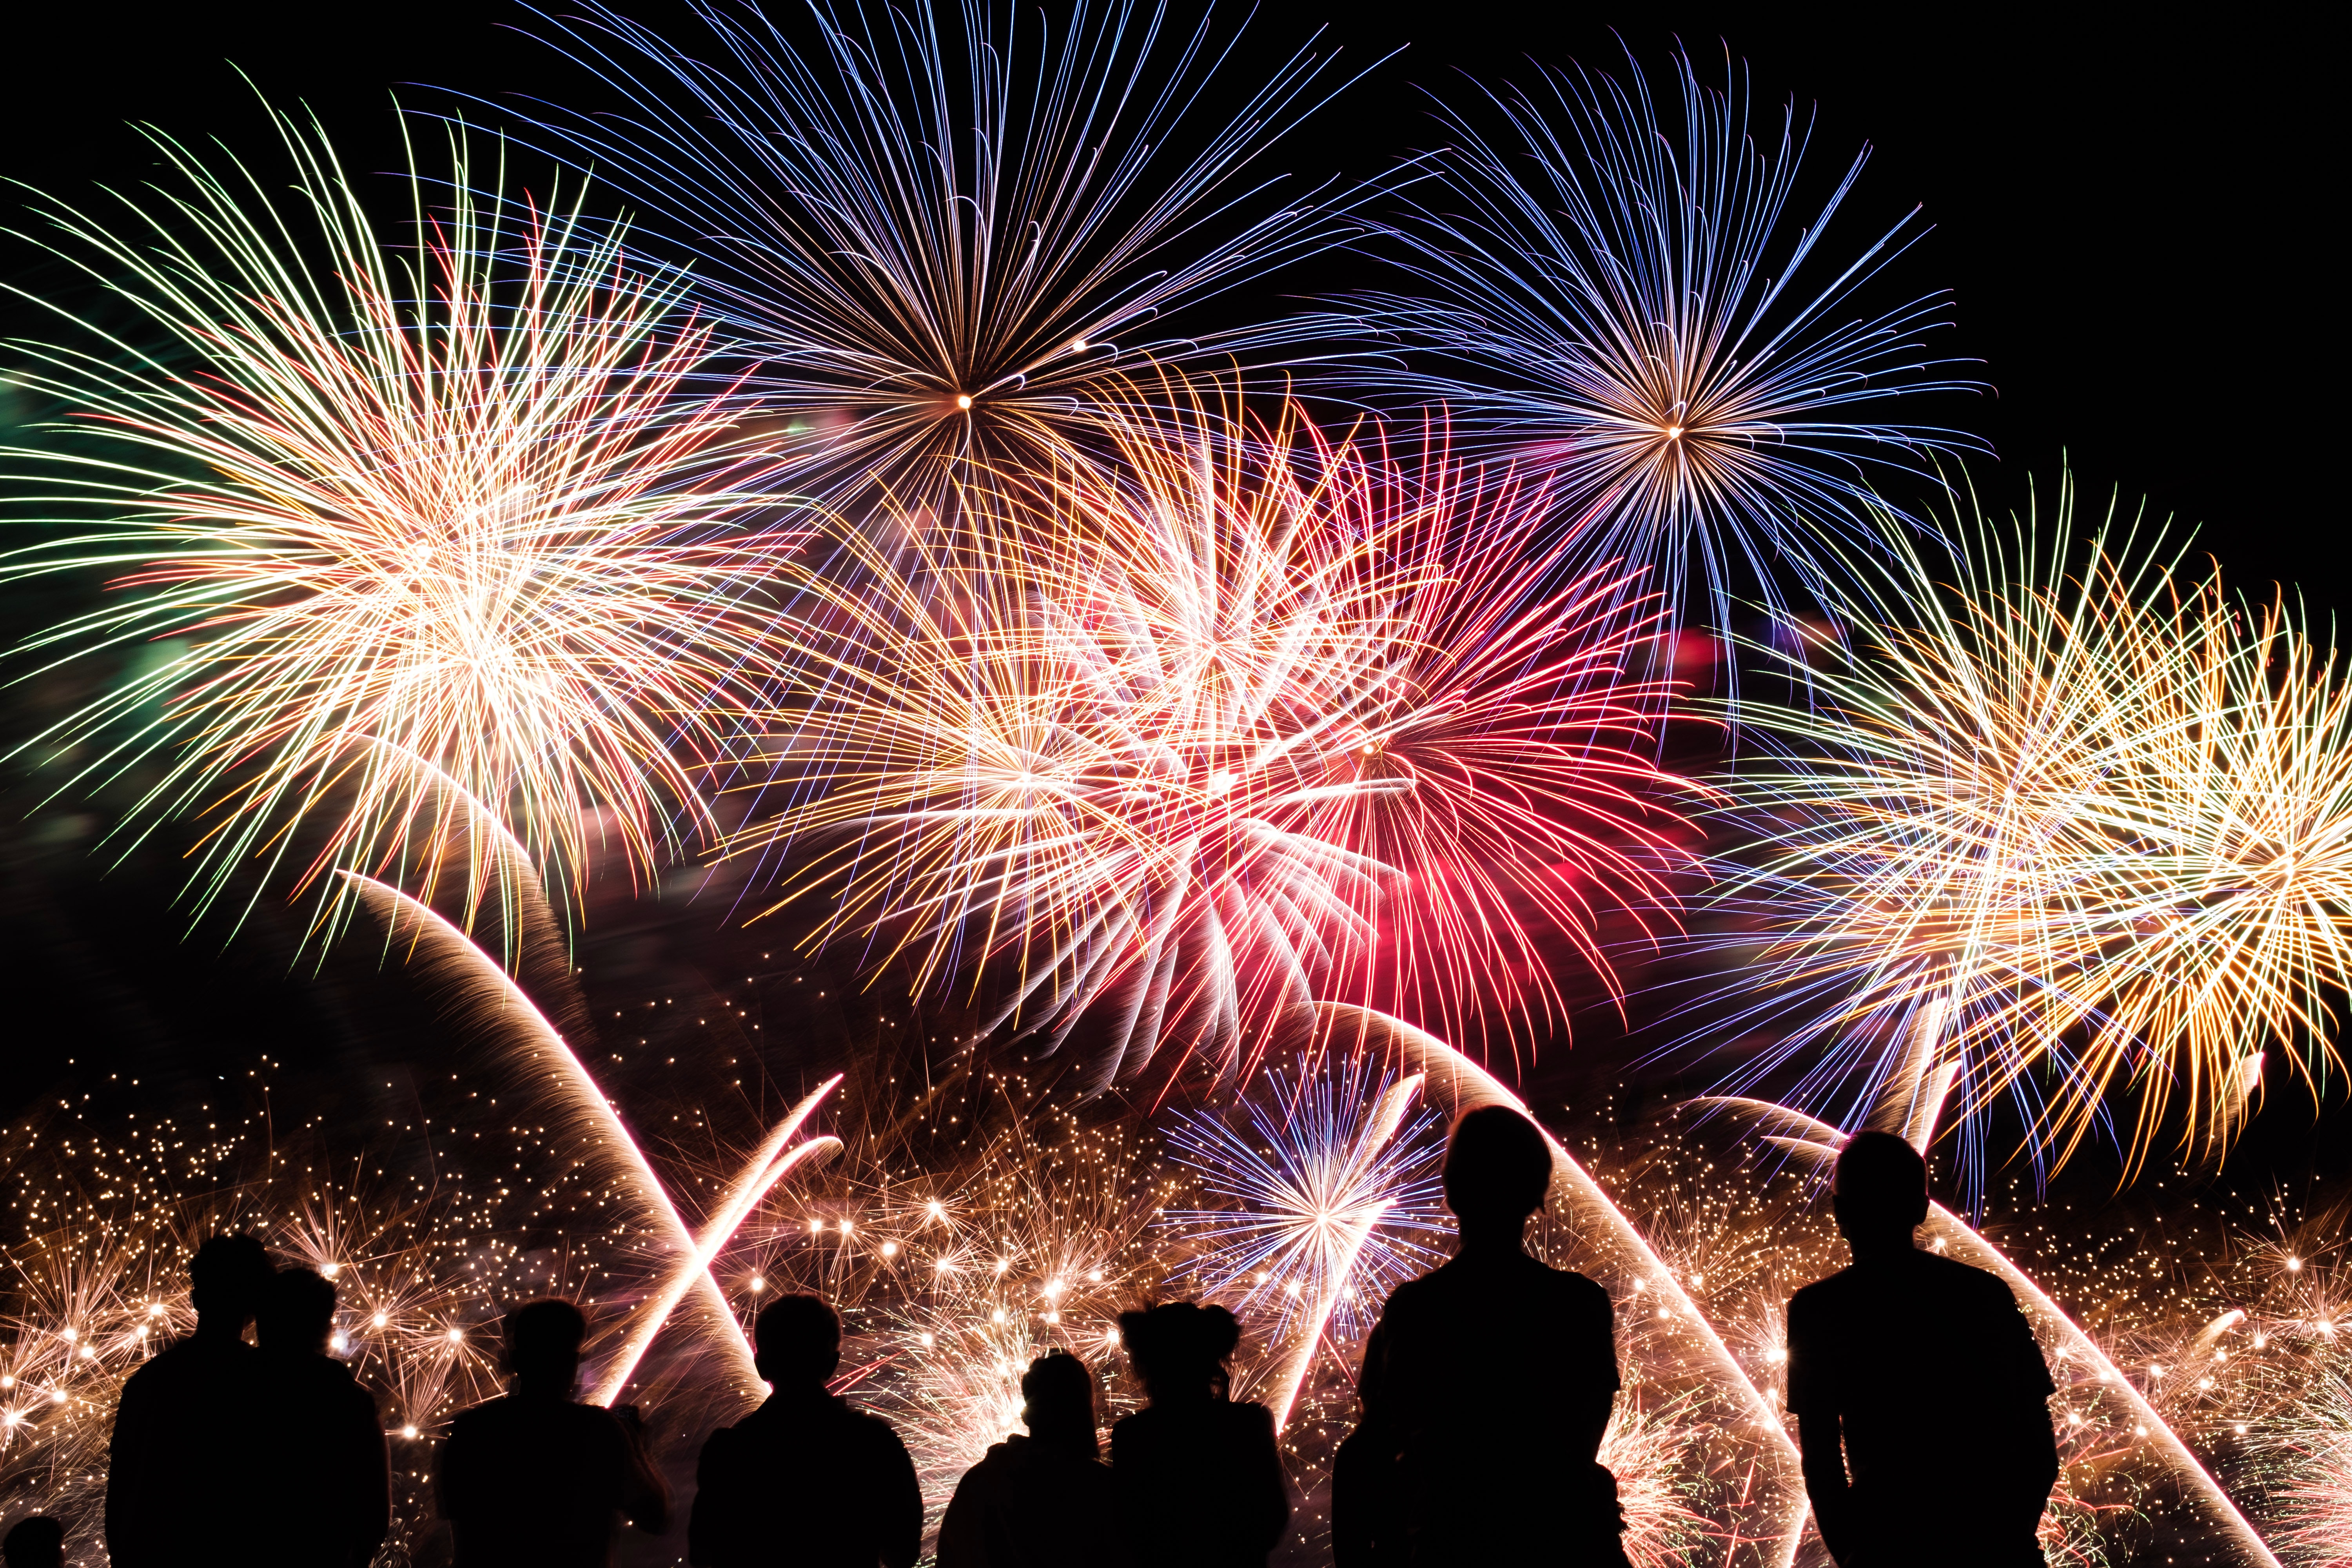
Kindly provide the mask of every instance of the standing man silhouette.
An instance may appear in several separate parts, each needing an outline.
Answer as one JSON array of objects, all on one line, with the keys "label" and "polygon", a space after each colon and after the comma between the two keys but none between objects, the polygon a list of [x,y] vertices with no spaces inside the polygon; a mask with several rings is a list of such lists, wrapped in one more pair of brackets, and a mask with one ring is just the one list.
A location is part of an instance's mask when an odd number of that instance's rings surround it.
[{"label": "standing man silhouette", "polygon": [[826,1386],[840,1363],[841,1323],[830,1305],[814,1295],[787,1295],[768,1305],[754,1321],[755,1364],[773,1391],[756,1411],[737,1425],[712,1432],[700,1455],[688,1552],[689,1563],[719,1568],[912,1568],[921,1552],[923,1501],[911,1458],[887,1422],[851,1406]]},{"label": "standing man silhouette", "polygon": [[1904,1139],[1868,1131],[1849,1139],[1835,1165],[1832,1199],[1837,1225],[1853,1252],[1853,1267],[1798,1291],[1788,1309],[1788,1406],[1798,1419],[1803,1471],[1817,1528],[1840,1568],[2039,1568],[2038,1521],[2060,1468],[2047,1399],[2054,1391],[2046,1365],[2010,1289],[1992,1275],[1914,1247],[1913,1231],[1927,1215],[1926,1163]]},{"label": "standing man silhouette", "polygon": [[259,1373],[258,1352],[242,1339],[273,1270],[261,1243],[247,1235],[210,1237],[188,1265],[196,1331],[144,1363],[124,1384],[113,1427],[104,1519],[109,1554],[117,1568],[244,1563],[247,1560],[241,1531],[253,1508],[249,1453]]},{"label": "standing man silhouette", "polygon": [[457,1568],[607,1568],[617,1513],[648,1534],[661,1534],[669,1518],[667,1489],[647,1458],[633,1408],[614,1412],[573,1400],[586,1321],[569,1301],[543,1299],[509,1311],[506,1321],[511,1392],[458,1415],[442,1451],[436,1481],[441,1510],[454,1529]]},{"label": "standing man silhouette", "polygon": [[[1504,1563],[1542,1563],[1548,1568],[1615,1568],[1622,1563],[1613,1479],[1596,1460],[1619,1384],[1612,1304],[1604,1289],[1582,1275],[1552,1269],[1523,1250],[1525,1223],[1543,1205],[1553,1172],[1550,1152],[1535,1123],[1508,1106],[1482,1106],[1455,1121],[1444,1166],[1444,1195],[1459,1224],[1460,1246],[1454,1260],[1392,1292],[1366,1346],[1358,1388],[1364,1416],[1335,1465],[1334,1542],[1338,1568],[1469,1568]],[[1507,1357],[1502,1369],[1486,1363],[1490,1352]]]},{"label": "standing man silhouette", "polygon": [[366,1568],[388,1531],[390,1512],[386,1440],[374,1397],[355,1380],[347,1365],[327,1353],[338,1297],[334,1284],[309,1268],[279,1270],[265,1289],[255,1319],[261,1370],[256,1442],[257,1513],[249,1561],[259,1568]]}]

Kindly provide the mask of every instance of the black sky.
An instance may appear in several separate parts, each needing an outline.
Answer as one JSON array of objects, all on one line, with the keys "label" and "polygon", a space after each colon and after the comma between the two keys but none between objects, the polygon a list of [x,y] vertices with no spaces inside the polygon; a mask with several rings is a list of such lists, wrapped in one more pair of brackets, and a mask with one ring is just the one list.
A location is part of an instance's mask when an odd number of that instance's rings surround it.
[{"label": "black sky", "polygon": [[[1866,141],[1877,150],[1851,208],[1853,236],[1918,202],[1935,232],[1900,264],[1906,291],[1950,287],[1959,326],[1947,352],[1976,358],[1991,392],[1940,412],[1991,442],[2000,458],[1977,474],[1989,498],[2011,505],[2066,451],[2087,490],[2149,497],[2152,511],[2190,521],[2242,587],[2288,579],[2321,609],[2352,606],[2337,554],[2337,491],[2316,478],[2335,447],[2321,376],[2336,361],[2332,159],[2320,130],[2333,58],[2306,35],[2253,10],[2189,25],[2187,10],[1883,6],[1859,17],[1761,8],[1302,5],[1267,3],[1249,27],[1250,47],[1270,64],[1319,26],[1357,69],[1402,48],[1293,138],[1276,162],[1311,179],[1338,169],[1360,177],[1437,137],[1417,89],[1526,74],[1528,59],[1622,69],[1626,47],[1654,65],[1676,38],[1705,59],[1745,58],[1759,100],[1819,107],[1813,161],[1827,174]],[[520,94],[596,104],[601,89],[517,28],[537,25],[519,5],[47,6],[15,17],[0,109],[0,172],[74,200],[95,180],[130,183],[153,162],[125,121],[268,153],[247,73],[275,102],[309,101],[355,166],[388,169],[401,162],[390,94],[418,109],[448,107],[454,91],[488,101],[467,111],[488,124]],[[76,991],[102,1000],[100,1033],[154,1031],[156,998],[185,989],[205,998],[203,1037],[220,1053],[360,1031],[370,997],[284,979],[289,941],[283,932],[229,960],[210,942],[173,948],[165,979],[128,995],[113,959],[89,955]],[[142,940],[172,948],[179,917],[158,910],[163,884],[81,888],[65,859],[43,854],[47,890],[17,888],[8,919],[19,932],[78,921],[85,935],[136,915]],[[12,277],[38,283],[29,249],[12,241],[0,254]],[[48,978],[57,959],[16,962],[16,983]],[[236,1014],[281,1010],[242,1039]],[[624,7],[658,25],[673,7]]]}]

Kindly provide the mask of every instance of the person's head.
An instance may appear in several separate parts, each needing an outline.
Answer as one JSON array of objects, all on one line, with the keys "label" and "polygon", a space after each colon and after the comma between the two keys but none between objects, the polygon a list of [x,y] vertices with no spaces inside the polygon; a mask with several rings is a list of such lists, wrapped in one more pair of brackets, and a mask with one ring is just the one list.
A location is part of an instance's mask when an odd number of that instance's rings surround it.
[{"label": "person's head", "polygon": [[1912,1232],[1926,1217],[1928,1203],[1927,1165],[1918,1152],[1902,1138],[1882,1131],[1864,1131],[1848,1138],[1836,1161],[1832,1181],[1832,1207],[1839,1231],[1859,1250],[1884,1250],[1912,1246]]},{"label": "person's head", "polygon": [[198,1247],[189,1264],[192,1301],[201,1333],[239,1334],[252,1318],[274,1270],[260,1241],[246,1235],[226,1234],[212,1236]]},{"label": "person's head", "polygon": [[1123,1346],[1152,1404],[1207,1400],[1213,1396],[1223,1363],[1239,1344],[1240,1326],[1233,1312],[1222,1307],[1176,1301],[1122,1314],[1118,1321]]},{"label": "person's head", "polygon": [[839,1318],[828,1302],[812,1294],[784,1295],[762,1309],[754,1323],[755,1364],[761,1376],[778,1391],[804,1391],[824,1386],[839,1366],[842,1327]]},{"label": "person's head", "polygon": [[1069,1351],[1056,1349],[1031,1363],[1020,1384],[1025,1404],[1021,1416],[1034,1440],[1082,1447],[1090,1454],[1097,1448],[1093,1376],[1087,1364]]},{"label": "person's head", "polygon": [[60,1521],[44,1516],[31,1516],[18,1521],[0,1542],[0,1557],[4,1557],[7,1568],[63,1568],[65,1531]]},{"label": "person's head", "polygon": [[1517,1233],[1529,1216],[1543,1206],[1553,1172],[1550,1152],[1538,1127],[1524,1114],[1505,1105],[1487,1105],[1469,1110],[1454,1121],[1442,1171],[1446,1203],[1465,1229]]},{"label": "person's head", "polygon": [[515,1377],[518,1393],[569,1399],[576,1384],[586,1322],[579,1309],[569,1301],[552,1299],[531,1301],[509,1311],[505,1319],[507,1369]]},{"label": "person's head", "polygon": [[9,1529],[6,1540],[0,1540],[0,1555],[7,1559],[7,1568],[66,1568],[66,1527],[42,1514],[34,1514],[28,1519],[21,1519]]},{"label": "person's head", "polygon": [[265,1286],[256,1315],[257,1340],[264,1350],[323,1354],[331,1332],[337,1302],[336,1287],[313,1269],[299,1268],[279,1269]]}]

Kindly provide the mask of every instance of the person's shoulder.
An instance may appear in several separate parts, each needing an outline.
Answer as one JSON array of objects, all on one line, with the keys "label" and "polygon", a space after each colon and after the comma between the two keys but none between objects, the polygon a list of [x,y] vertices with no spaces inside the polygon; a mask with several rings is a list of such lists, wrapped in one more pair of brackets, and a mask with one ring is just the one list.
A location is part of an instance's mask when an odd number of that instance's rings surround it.
[{"label": "person's shoulder", "polygon": [[1609,1306],[1608,1291],[1595,1280],[1579,1272],[1553,1268],[1538,1259],[1528,1258],[1544,1287],[1558,1294],[1564,1300],[1585,1306]]},{"label": "person's shoulder", "polygon": [[1922,1249],[1916,1253],[1915,1266],[1935,1289],[1973,1292],[1988,1300],[1997,1299],[2014,1301],[2014,1295],[2008,1284],[1991,1272],[1950,1258],[1941,1253]]},{"label": "person's shoulder", "polygon": [[1220,1418],[1230,1426],[1252,1435],[1262,1432],[1270,1436],[1274,1431],[1273,1413],[1266,1405],[1254,1401],[1234,1401],[1214,1407],[1222,1412]]},{"label": "person's shoulder", "polygon": [[562,1413],[553,1418],[567,1430],[579,1435],[583,1441],[603,1441],[608,1438],[625,1443],[626,1434],[620,1417],[605,1406],[564,1401],[556,1405]]},{"label": "person's shoulder", "polygon": [[894,1426],[886,1418],[843,1401],[839,1405],[840,1419],[859,1440],[875,1447],[903,1450],[904,1445]]},{"label": "person's shoulder", "polygon": [[458,1413],[452,1421],[450,1428],[451,1439],[493,1432],[510,1418],[511,1408],[515,1402],[510,1395],[501,1395],[483,1402]]},{"label": "person's shoulder", "polygon": [[1444,1266],[1441,1265],[1439,1269],[1402,1282],[1391,1289],[1383,1305],[1381,1316],[1385,1320],[1411,1314],[1418,1305],[1435,1292],[1442,1292],[1444,1286],[1436,1281]]},{"label": "person's shoulder", "polygon": [[1798,1289],[1790,1298],[1789,1310],[1792,1318],[1801,1312],[1807,1313],[1832,1310],[1853,1292],[1857,1276],[1854,1268],[1850,1267]]},{"label": "person's shoulder", "polygon": [[1970,1313],[1989,1317],[2021,1311],[2015,1293],[2006,1281],[1991,1272],[1936,1253],[1921,1251],[1917,1266],[1918,1289]]}]

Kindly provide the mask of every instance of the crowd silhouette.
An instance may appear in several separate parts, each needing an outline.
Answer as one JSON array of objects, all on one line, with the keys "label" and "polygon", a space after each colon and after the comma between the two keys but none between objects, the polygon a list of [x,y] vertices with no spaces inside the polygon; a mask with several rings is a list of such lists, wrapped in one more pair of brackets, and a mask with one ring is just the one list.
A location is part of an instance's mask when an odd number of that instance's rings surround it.
[{"label": "crowd silhouette", "polygon": [[[1444,1196],[1460,1226],[1455,1257],[1391,1293],[1362,1352],[1360,1422],[1334,1459],[1331,1554],[1338,1568],[1458,1568],[1508,1562],[1554,1568],[1624,1568],[1622,1512],[1601,1452],[1619,1384],[1612,1302],[1598,1284],[1529,1257],[1522,1239],[1552,1180],[1547,1141],[1523,1114],[1486,1106],[1455,1121],[1444,1164]],[[1853,1266],[1799,1291],[1788,1307],[1789,1392],[1813,1517],[1838,1568],[2003,1568],[2043,1562],[2035,1533],[2058,1468],[2047,1369],[2015,1300],[1996,1278],[1913,1246],[1928,1201],[1925,1162],[1904,1140],[1867,1131],[1849,1139],[1834,1168],[1832,1205]],[[374,1557],[391,1525],[385,1436],[373,1398],[329,1352],[335,1285],[310,1268],[276,1268],[252,1237],[219,1235],[200,1246],[188,1267],[197,1327],[126,1380],[114,1428],[103,1530],[113,1563],[358,1568]],[[1229,1394],[1241,1324],[1224,1307],[1172,1301],[1121,1315],[1119,1339],[1147,1405],[1111,1426],[1108,1463],[1101,1454],[1094,1370],[1065,1349],[1034,1360],[1022,1381],[1025,1432],[996,1444],[959,1481],[936,1535],[938,1568],[1265,1568],[1293,1511],[1272,1413]],[[912,1460],[891,1426],[834,1393],[843,1325],[823,1299],[792,1294],[769,1304],[753,1324],[757,1369],[772,1391],[756,1411],[703,1444],[687,1531],[687,1560],[699,1568],[911,1568],[923,1552],[924,1506]],[[575,1399],[586,1321],[570,1301],[520,1304],[504,1320],[509,1392],[458,1415],[439,1450],[435,1489],[459,1568],[604,1568],[621,1529],[664,1534],[672,1503],[633,1405],[607,1410]],[[0,1544],[7,1568],[63,1568],[68,1542],[58,1521],[19,1520]],[[1970,1507],[1924,1518],[1929,1495],[1967,1495]],[[1507,1378],[1485,1363],[1495,1343],[1510,1346]]]}]

